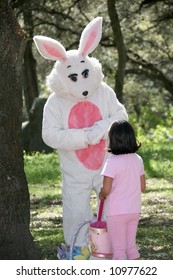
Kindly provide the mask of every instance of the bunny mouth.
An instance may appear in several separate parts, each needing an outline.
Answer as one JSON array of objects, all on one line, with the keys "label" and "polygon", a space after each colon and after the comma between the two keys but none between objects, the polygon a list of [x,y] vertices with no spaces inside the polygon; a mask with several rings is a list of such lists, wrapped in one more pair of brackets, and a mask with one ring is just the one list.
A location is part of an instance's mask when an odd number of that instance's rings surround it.
[{"label": "bunny mouth", "polygon": [[90,96],[88,91],[84,91],[84,93],[83,91],[81,95],[81,93],[79,94],[78,95],[71,92],[71,94],[70,95],[74,98],[78,100],[82,100],[81,101],[86,99]]}]

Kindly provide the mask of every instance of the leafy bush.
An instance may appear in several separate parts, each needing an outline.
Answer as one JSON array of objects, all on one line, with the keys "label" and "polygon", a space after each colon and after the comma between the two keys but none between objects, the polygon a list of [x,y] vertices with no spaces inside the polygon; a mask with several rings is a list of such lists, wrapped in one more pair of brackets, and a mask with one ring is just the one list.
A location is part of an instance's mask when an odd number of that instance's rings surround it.
[{"label": "leafy bush", "polygon": [[137,135],[140,140],[146,144],[148,143],[149,144],[155,142],[153,143],[158,143],[167,141],[173,133],[173,125],[172,127],[173,119],[173,106],[169,106],[171,107],[164,109],[166,110],[161,112],[159,111],[155,111],[151,108],[147,107],[142,108],[141,111],[140,117],[137,117],[135,113],[130,114],[129,119],[129,120],[134,127]]}]

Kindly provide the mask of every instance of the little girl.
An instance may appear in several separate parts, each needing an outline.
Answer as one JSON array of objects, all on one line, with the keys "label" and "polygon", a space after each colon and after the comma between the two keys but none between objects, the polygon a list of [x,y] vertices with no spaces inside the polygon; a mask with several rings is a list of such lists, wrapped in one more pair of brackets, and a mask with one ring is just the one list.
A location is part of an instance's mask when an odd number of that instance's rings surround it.
[{"label": "little girl", "polygon": [[111,154],[104,166],[101,175],[104,175],[103,184],[99,196],[100,200],[106,198],[106,212],[107,226],[112,245],[113,253],[113,259],[121,260],[130,259],[128,260],[139,259],[140,255],[136,245],[136,236],[139,218],[140,218],[141,204],[141,192],[145,191],[146,186],[143,161],[141,157],[136,152],[141,145],[136,139],[133,127],[126,121],[116,121],[111,126],[109,132],[109,148],[108,150]]}]

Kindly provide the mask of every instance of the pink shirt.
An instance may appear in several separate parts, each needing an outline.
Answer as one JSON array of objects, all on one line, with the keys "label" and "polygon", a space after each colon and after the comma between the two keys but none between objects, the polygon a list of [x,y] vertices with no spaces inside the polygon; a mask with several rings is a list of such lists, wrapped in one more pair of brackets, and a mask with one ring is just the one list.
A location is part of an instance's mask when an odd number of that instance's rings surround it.
[{"label": "pink shirt", "polygon": [[135,213],[140,213],[141,209],[141,187],[140,176],[144,174],[144,168],[143,161],[141,157],[135,153],[130,154],[116,155],[111,155],[107,160],[102,170],[101,175],[107,176],[113,178],[112,188],[110,193],[106,201],[106,215],[113,215]]}]

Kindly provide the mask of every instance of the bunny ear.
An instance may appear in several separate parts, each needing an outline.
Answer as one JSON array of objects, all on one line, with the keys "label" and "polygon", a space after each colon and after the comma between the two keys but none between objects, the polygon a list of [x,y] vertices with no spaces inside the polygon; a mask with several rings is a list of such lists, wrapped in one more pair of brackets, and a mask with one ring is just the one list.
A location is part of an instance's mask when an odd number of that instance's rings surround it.
[{"label": "bunny ear", "polygon": [[94,19],[85,27],[85,28],[82,33],[78,50],[80,54],[81,54],[84,56],[88,55],[90,53],[96,48],[100,41],[102,33],[102,17],[98,17]]},{"label": "bunny ear", "polygon": [[67,56],[66,55],[66,51],[62,44],[55,40],[48,37],[42,36],[34,36],[34,41],[38,50],[43,57],[50,60],[66,60]]}]

